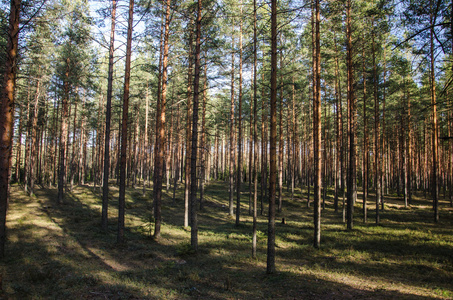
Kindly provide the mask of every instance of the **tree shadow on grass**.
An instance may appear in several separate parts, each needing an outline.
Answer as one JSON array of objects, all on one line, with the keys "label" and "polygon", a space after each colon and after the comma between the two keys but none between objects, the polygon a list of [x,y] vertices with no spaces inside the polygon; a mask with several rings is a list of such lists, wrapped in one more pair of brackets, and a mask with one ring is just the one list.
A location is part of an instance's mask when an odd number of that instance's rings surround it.
[{"label": "tree shadow on grass", "polygon": [[[369,298],[380,299],[430,299],[425,297],[390,289],[362,289],[347,282],[337,281],[320,278],[317,274],[297,271],[301,265],[315,269],[324,263],[326,272],[353,272],[371,278],[393,279],[391,275],[386,275],[375,261],[360,263],[332,259],[337,252],[352,251],[351,246],[376,257],[397,256],[397,251],[382,252],[378,248],[373,255],[373,245],[364,237],[360,241],[360,236],[367,233],[366,228],[361,229],[348,241],[348,232],[332,229],[325,231],[325,245],[332,243],[332,251],[317,251],[310,247],[312,233],[308,216],[301,217],[296,214],[306,214],[306,210],[294,207],[288,214],[291,221],[287,225],[279,224],[277,228],[277,261],[282,271],[274,275],[265,275],[266,231],[267,227],[266,218],[259,218],[258,260],[251,259],[251,220],[247,216],[240,227],[234,226],[234,220],[229,219],[223,206],[222,184],[216,184],[206,189],[209,201],[213,203],[200,213],[199,252],[194,255],[188,246],[189,232],[179,227],[183,214],[183,200],[178,200],[174,206],[167,194],[165,199],[163,213],[165,222],[161,240],[157,241],[150,240],[146,232],[139,230],[139,224],[144,223],[149,212],[149,202],[139,197],[136,190],[128,190],[130,207],[126,211],[127,225],[126,237],[128,241],[125,245],[115,245],[116,233],[112,225],[107,233],[100,229],[100,198],[92,193],[88,187],[79,187],[69,194],[62,205],[56,204],[56,190],[37,190],[38,206],[26,208],[30,198],[24,197],[12,209],[36,214],[20,223],[18,219],[11,230],[15,238],[10,242],[10,260],[4,262],[3,267],[7,271],[6,292],[10,298],[22,299],[27,298],[154,299],[225,299],[229,298],[250,299],[331,299]],[[397,266],[390,266],[390,272],[401,274]],[[421,272],[433,272],[432,266],[428,266]],[[434,278],[428,284],[439,286]],[[116,212],[112,201],[111,215]],[[337,218],[334,214],[328,213],[328,218]],[[344,239],[344,243],[337,243],[338,238]],[[406,246],[395,243],[395,248]],[[413,279],[409,285],[419,282]],[[282,242],[291,243],[289,247]]]}]

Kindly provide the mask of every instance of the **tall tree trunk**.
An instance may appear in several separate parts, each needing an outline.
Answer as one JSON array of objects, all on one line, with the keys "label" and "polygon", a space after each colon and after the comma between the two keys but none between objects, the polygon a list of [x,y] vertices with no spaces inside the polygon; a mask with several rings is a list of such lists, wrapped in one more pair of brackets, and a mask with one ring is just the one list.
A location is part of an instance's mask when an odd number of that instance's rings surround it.
[{"label": "tall tree trunk", "polygon": [[374,21],[374,17],[372,20],[372,49],[373,71],[373,86],[374,108],[375,108],[374,113],[374,151],[375,152],[374,159],[374,172],[376,195],[376,215],[375,219],[377,225],[380,222],[379,217],[379,203],[381,196],[381,176],[380,143],[380,134],[379,109],[378,86],[377,76],[376,53],[375,44]]},{"label": "tall tree trunk", "polygon": [[20,20],[19,18],[21,6],[21,0],[10,0],[10,7],[9,25],[7,34],[6,59],[3,82],[0,109],[0,188],[0,258],[5,257],[6,229],[6,219],[9,196],[9,185],[12,156],[12,141],[14,125],[13,118],[15,96],[14,98],[17,70],[17,60],[19,29]]},{"label": "tall tree trunk", "polygon": [[353,64],[352,57],[352,44],[351,21],[351,0],[347,0],[347,29],[346,35],[347,41],[347,59],[348,81],[348,117],[349,127],[348,125],[349,133],[349,157],[347,187],[347,229],[353,229],[353,207],[356,193],[355,186],[356,176],[355,172],[356,158],[355,131],[356,131],[355,125],[355,119],[356,109],[355,105],[354,84]]},{"label": "tall tree trunk", "polygon": [[336,126],[337,134],[337,142],[336,140],[337,154],[336,166],[337,172],[337,181],[336,196],[334,199],[334,207],[336,213],[338,210],[338,198],[341,191],[344,201],[344,158],[343,127],[342,105],[341,82],[339,71],[339,64],[337,43],[336,36],[334,36],[335,44],[335,86],[337,106],[337,122]]},{"label": "tall tree trunk", "polygon": [[430,23],[431,27],[430,32],[430,55],[431,71],[430,75],[431,91],[432,117],[432,181],[433,211],[434,209],[434,221],[437,222],[439,221],[439,215],[438,192],[438,136],[437,113],[436,91],[435,76],[435,64],[434,41],[434,29],[435,19],[436,17],[433,13],[434,7],[433,0],[430,1],[431,6],[431,10]]},{"label": "tall tree trunk", "polygon": [[[362,60],[363,58],[362,65],[363,91],[363,158],[362,156],[363,162],[363,176],[362,180],[363,190],[363,220],[365,224],[367,221],[367,208],[368,186],[368,176],[369,162],[368,139],[367,116],[366,112],[367,98],[366,81],[367,81],[365,61],[365,45],[363,45]],[[363,41],[365,44],[365,37]]]},{"label": "tall tree trunk", "polygon": [[[267,161],[268,163],[268,138],[267,119],[268,111],[265,99],[265,88],[263,84],[262,91],[262,95],[261,99],[262,107],[262,119],[261,132],[262,136],[261,143],[261,157],[262,161],[261,168],[261,185],[260,208],[260,215],[264,215],[264,201],[267,196],[267,180],[268,174],[267,170],[268,166]],[[262,78],[264,83],[264,72],[262,72]],[[264,63],[264,58],[263,61]]]},{"label": "tall tree trunk", "polygon": [[156,239],[160,238],[161,220],[162,184],[164,172],[163,172],[165,156],[166,140],[166,115],[165,117],[166,109],[167,81],[168,73],[167,69],[168,63],[168,58],[169,46],[168,42],[169,36],[170,14],[170,0],[167,0],[166,5],[165,28],[163,48],[162,75],[162,88],[160,102],[158,105],[160,108],[156,119],[157,123],[156,142],[157,150],[154,169],[154,184],[153,188],[154,200],[154,215],[155,219],[154,238]]},{"label": "tall tree trunk", "polygon": [[126,169],[127,157],[126,158],[127,150],[127,133],[129,100],[130,75],[132,34],[133,26],[133,14],[134,0],[130,0],[129,5],[128,28],[127,32],[126,51],[125,76],[124,83],[123,102],[123,106],[121,130],[121,148],[120,171],[119,197],[118,216],[118,226],[117,243],[124,243],[124,232],[125,210]]},{"label": "tall tree trunk", "polygon": [[[77,122],[77,111],[78,99],[76,98],[74,102],[74,110],[73,125],[72,144],[71,155],[71,159],[69,167],[70,167],[70,190],[72,193],[75,171],[75,161],[76,153],[75,155],[76,147],[76,142]],[[78,87],[76,87],[75,93],[78,94]]]},{"label": "tall tree trunk", "polygon": [[408,202],[410,206],[412,203],[412,149],[411,144],[412,146],[411,114],[411,97],[409,89],[408,88],[406,92],[407,100],[407,114],[406,118],[407,130],[406,151],[407,155],[406,162],[406,187],[408,195]]},{"label": "tall tree trunk", "polygon": [[242,1],[241,4],[241,10],[240,14],[241,18],[240,25],[239,51],[239,84],[238,107],[238,144],[237,148],[238,154],[237,169],[237,182],[236,191],[237,195],[236,208],[236,226],[238,226],[240,221],[240,196],[241,192],[242,170],[242,95],[242,36]]},{"label": "tall tree trunk", "polygon": [[207,61],[205,58],[204,73],[204,85],[203,90],[202,113],[202,128],[201,132],[200,151],[200,165],[201,169],[200,184],[200,210],[204,209],[203,208],[203,200],[205,187],[206,167],[207,163],[206,158],[206,149],[208,149],[206,142],[206,115],[207,93],[207,79],[208,81],[207,72]]},{"label": "tall tree trunk", "polygon": [[[284,165],[283,156],[284,149],[283,144],[283,75],[282,71],[280,71],[280,95],[278,103],[279,115],[279,122],[278,127],[279,125],[278,142],[278,176],[277,174],[278,182],[278,203],[277,210],[280,214],[282,208],[283,178],[283,163]],[[283,54],[281,49],[280,52],[280,70],[283,69]]]},{"label": "tall tree trunk", "polygon": [[148,150],[149,146],[148,139],[148,134],[149,112],[149,96],[148,83],[147,81],[145,100],[145,122],[144,143],[144,152],[143,171],[144,175],[143,176],[143,191],[142,193],[144,197],[146,193],[146,187],[148,186],[149,174],[148,176],[149,164],[149,157]]},{"label": "tall tree trunk", "polygon": [[267,252],[267,273],[270,274],[275,273],[276,269],[275,264],[275,210],[276,190],[277,168],[277,152],[276,154],[277,146],[277,79],[277,0],[272,0],[271,3],[271,80],[270,115],[270,170],[269,193],[268,237]]},{"label": "tall tree trunk", "polygon": [[321,109],[320,70],[320,13],[319,0],[314,0],[315,12],[315,37],[314,48],[315,52],[314,57],[314,65],[313,78],[314,82],[313,87],[315,91],[313,102],[313,121],[314,157],[314,213],[314,248],[320,248],[321,232],[321,188],[322,172],[321,168],[322,164],[321,157]]},{"label": "tall tree trunk", "polygon": [[257,239],[257,203],[258,181],[257,171],[258,167],[258,146],[257,123],[257,27],[256,0],[253,0],[253,33],[254,31],[253,40],[253,141],[254,147],[253,170],[253,184],[254,188],[253,195],[253,217],[252,240],[252,257],[256,259]]},{"label": "tall tree trunk", "polygon": [[112,0],[111,23],[109,54],[108,80],[107,95],[106,113],[105,130],[104,165],[103,187],[102,204],[102,228],[107,231],[108,225],[108,199],[109,187],[108,183],[109,177],[110,155],[110,131],[111,111],[111,107],[113,88],[113,77],[114,55],[114,41],[116,18],[116,7],[117,3],[116,0]]},{"label": "tall tree trunk", "polygon": [[35,168],[36,163],[35,161],[37,157],[37,146],[38,130],[37,126],[38,120],[39,102],[40,94],[40,85],[41,81],[38,77],[35,96],[35,100],[33,108],[33,114],[31,127],[30,156],[30,162],[29,179],[28,188],[29,186],[28,192],[29,196],[32,196],[34,192],[34,187],[36,179],[36,166]]},{"label": "tall tree trunk", "polygon": [[66,67],[64,83],[64,95],[62,101],[62,112],[61,121],[60,140],[59,147],[60,145],[59,156],[59,163],[58,196],[58,203],[62,203],[64,199],[65,188],[66,182],[66,156],[68,128],[69,106],[69,93],[70,85],[69,81],[70,71],[70,60],[68,57],[66,60]]},{"label": "tall tree trunk", "polygon": [[21,156],[22,150],[21,152],[22,144],[22,137],[23,125],[22,110],[22,106],[20,106],[19,109],[19,113],[18,117],[19,121],[18,135],[16,155],[15,177],[15,181],[20,183],[21,181]]},{"label": "tall tree trunk", "polygon": [[[80,136],[79,151],[78,172],[78,183],[83,185],[84,183],[85,185],[85,161],[86,157],[85,155],[86,151],[85,150],[86,140],[85,125],[86,117],[86,113],[82,113],[81,124],[81,131]],[[85,95],[82,101],[82,111],[84,110],[85,106]],[[103,176],[108,176],[108,171],[107,173]]]},{"label": "tall tree trunk", "polygon": [[[381,204],[382,210],[384,210],[384,173],[386,177],[385,184],[388,192],[388,168],[386,167],[386,163],[389,159],[389,154],[387,151],[386,161],[382,161],[384,160],[383,156],[386,151],[386,133],[385,126],[386,100],[385,102],[386,96],[386,52],[384,46],[383,54],[384,58],[383,79],[383,93],[382,106],[383,104],[382,113],[382,152],[379,158],[380,160],[380,164],[382,164],[384,168],[385,172],[378,166],[377,175],[379,176],[381,188],[380,199],[377,196],[376,203],[376,210],[377,208],[376,217],[376,221],[379,225],[379,201]],[[375,109],[376,107],[376,102],[379,110],[379,105],[377,96],[377,92],[378,84],[376,71],[374,76],[375,76],[374,83],[375,87],[374,91],[375,95]],[[375,59],[373,63],[376,67]]]},{"label": "tall tree trunk", "polygon": [[[234,74],[235,70],[234,67],[234,35],[232,35],[232,58],[231,81],[231,95],[230,118],[230,149],[229,172],[229,214],[232,218],[234,214],[234,173],[235,157],[234,152],[235,154],[234,147]],[[233,28],[234,30],[234,23]]]},{"label": "tall tree trunk", "polygon": [[193,47],[193,38],[192,21],[190,21],[189,28],[189,36],[188,75],[187,100],[187,113],[186,136],[186,150],[185,173],[185,183],[184,218],[184,227],[189,227],[189,217],[190,199],[189,201],[190,193],[190,168],[191,162],[190,158],[191,148],[191,139],[192,141],[191,132],[192,104],[191,102],[193,97],[192,92],[192,75]]},{"label": "tall tree trunk", "polygon": [[197,191],[197,174],[196,170],[197,156],[198,124],[198,111],[200,88],[199,90],[200,72],[201,67],[200,64],[201,32],[202,10],[202,0],[198,0],[197,15],[196,24],[194,66],[195,71],[194,82],[193,109],[192,127],[191,166],[191,189],[190,193],[191,213],[191,246],[193,251],[198,252],[198,231],[197,208],[197,203],[196,199]]}]

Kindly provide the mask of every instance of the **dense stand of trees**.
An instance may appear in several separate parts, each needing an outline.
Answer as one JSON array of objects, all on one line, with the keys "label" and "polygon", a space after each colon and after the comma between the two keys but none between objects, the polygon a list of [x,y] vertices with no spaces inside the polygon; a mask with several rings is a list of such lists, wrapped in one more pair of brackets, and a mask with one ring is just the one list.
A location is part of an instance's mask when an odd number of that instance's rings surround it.
[{"label": "dense stand of trees", "polygon": [[[341,214],[348,229],[353,229],[355,208],[361,200],[363,221],[373,214],[378,225],[387,194],[400,195],[404,206],[410,205],[415,192],[433,200],[433,221],[440,220],[440,200],[453,204],[453,189],[452,14],[452,2],[431,0],[394,2],[377,0],[313,1],[175,1],[124,3],[117,0],[96,2],[97,11],[90,11],[88,0],[36,2],[35,6],[15,0],[8,7],[1,6],[3,80],[0,119],[0,253],[4,253],[9,182],[18,182],[31,196],[37,187],[57,187],[59,204],[76,183],[102,186],[102,226],[105,230],[113,223],[108,219],[109,186],[119,186],[118,242],[124,242],[124,200],[126,187],[140,187],[153,202],[154,238],[159,239],[164,186],[168,192],[173,184],[173,200],[179,183],[184,187],[184,218],[180,224],[191,228],[191,245],[196,252],[198,245],[197,211],[203,208],[204,185],[212,180],[224,181],[230,188],[225,213],[236,217],[236,226],[241,223],[241,205],[247,200],[253,219],[252,255],[256,256],[256,226],[258,215],[269,214],[267,273],[275,272],[275,251],[276,217],[284,217],[285,205],[284,191],[291,191],[291,198],[303,201],[310,207],[313,196],[314,247],[322,247],[322,209],[329,208],[329,193],[333,194],[332,209]],[[146,192],[151,178],[153,183],[152,197]],[[374,201],[376,206],[367,207],[368,201]]]}]

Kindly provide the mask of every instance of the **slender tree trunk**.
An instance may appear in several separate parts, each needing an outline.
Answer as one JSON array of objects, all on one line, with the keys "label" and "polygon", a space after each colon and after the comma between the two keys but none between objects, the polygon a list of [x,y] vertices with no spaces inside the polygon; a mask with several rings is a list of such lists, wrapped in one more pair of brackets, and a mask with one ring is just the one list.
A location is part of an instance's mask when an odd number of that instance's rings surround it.
[{"label": "slender tree trunk", "polygon": [[12,141],[14,125],[13,118],[15,96],[14,96],[16,80],[18,43],[20,18],[21,0],[10,0],[10,6],[9,25],[7,34],[6,59],[3,82],[0,109],[0,188],[0,258],[5,257],[6,229],[6,219],[9,196],[9,184],[12,159]]},{"label": "slender tree trunk", "polygon": [[337,120],[336,125],[337,137],[336,142],[337,156],[336,163],[337,177],[335,194],[334,201],[334,209],[336,213],[338,210],[338,200],[340,192],[343,192],[344,197],[343,164],[343,131],[342,108],[342,101],[340,83],[341,81],[339,71],[338,53],[336,36],[334,36],[335,44],[335,89],[336,97],[337,105],[336,103],[337,110],[336,114]]},{"label": "slender tree trunk", "polygon": [[62,101],[62,109],[61,124],[60,137],[59,164],[58,197],[58,203],[62,203],[64,199],[65,188],[66,182],[66,169],[65,162],[66,164],[67,143],[68,127],[69,103],[69,91],[70,85],[69,81],[70,71],[70,60],[68,57],[66,60],[66,69],[64,83],[64,95]]},{"label": "slender tree trunk", "polygon": [[153,188],[154,200],[154,215],[155,219],[154,238],[156,239],[160,238],[161,220],[162,185],[164,172],[163,172],[165,156],[166,140],[166,120],[165,116],[166,110],[167,80],[168,75],[167,70],[169,46],[168,42],[169,36],[170,14],[170,0],[167,0],[166,5],[165,26],[163,50],[162,73],[162,88],[159,106],[160,108],[157,117],[157,123],[156,142],[157,150],[154,169],[154,184]]},{"label": "slender tree trunk", "polygon": [[[434,36],[434,28],[435,27],[431,26],[430,33],[430,55],[431,71],[430,75],[431,89],[432,119],[432,183],[433,208],[434,212],[434,221],[437,222],[439,221],[438,187],[438,136],[437,113],[436,91],[435,76],[435,69]],[[434,16],[433,11],[434,9],[433,0],[430,1],[431,7],[431,16],[430,20],[431,25],[435,24],[435,20],[436,16]]]},{"label": "slender tree trunk", "polygon": [[379,109],[378,86],[377,76],[376,53],[375,44],[374,21],[374,17],[372,20],[372,49],[373,71],[373,86],[374,106],[375,110],[374,111],[374,148],[375,155],[374,156],[375,163],[374,164],[374,172],[376,195],[376,215],[375,219],[377,225],[380,222],[379,217],[379,203],[381,196],[381,176],[380,143],[380,136]]},{"label": "slender tree trunk", "polygon": [[[278,180],[278,203],[277,210],[280,214],[282,208],[282,204],[283,182],[283,151],[284,153],[283,144],[283,73],[280,71],[280,95],[278,103],[279,114],[279,118],[278,149],[278,176],[277,174]],[[280,70],[283,70],[283,54],[281,49],[280,56]]]},{"label": "slender tree trunk", "polygon": [[353,65],[352,56],[352,44],[351,21],[351,0],[347,0],[347,31],[346,35],[347,41],[347,59],[348,81],[348,98],[349,140],[349,154],[348,175],[347,184],[348,182],[347,193],[347,228],[351,230],[353,227],[353,208],[356,191],[355,189],[356,185],[355,183],[356,179],[355,169],[356,161],[355,128],[355,119],[356,109],[355,105]]},{"label": "slender tree trunk", "polygon": [[239,50],[239,84],[238,107],[238,144],[237,148],[238,154],[237,169],[237,182],[236,191],[237,195],[236,208],[236,226],[238,226],[240,221],[240,201],[242,174],[242,95],[242,36],[242,1],[241,3],[241,10],[240,14],[241,16],[240,27]]},{"label": "slender tree trunk", "polygon": [[[80,136],[79,151],[78,172],[78,183],[83,185],[84,183],[85,185],[85,158],[86,160],[85,154],[86,136],[85,129],[86,113],[82,113],[81,124],[81,131]],[[85,98],[83,98],[82,101],[82,111],[84,110],[85,106]],[[103,176],[108,176],[108,171],[107,173]]]},{"label": "slender tree trunk", "polygon": [[15,174],[15,178],[16,182],[20,183],[21,181],[21,156],[22,150],[21,152],[22,144],[22,137],[23,125],[22,110],[22,106],[20,106],[19,109],[19,118],[18,139],[16,149],[17,147],[16,154],[16,159]]},{"label": "slender tree trunk", "polygon": [[208,148],[206,144],[206,119],[207,85],[207,60],[205,60],[204,71],[204,85],[203,90],[202,113],[202,128],[201,132],[200,151],[201,172],[200,181],[200,210],[204,209],[203,208],[203,200],[205,187],[206,163],[207,165],[206,156],[206,149]]},{"label": "slender tree trunk", "polygon": [[[232,35],[232,58],[231,81],[231,95],[230,118],[230,148],[229,172],[229,214],[232,218],[234,215],[234,166],[235,162],[234,139],[234,71],[235,73],[234,64],[234,35]],[[234,29],[234,23],[233,26]]]},{"label": "slender tree trunk", "polygon": [[407,134],[406,149],[407,153],[406,164],[406,187],[408,195],[408,202],[410,206],[412,203],[412,146],[411,148],[412,142],[412,133],[411,126],[412,128],[411,119],[411,99],[410,92],[407,88],[406,94],[407,98],[407,115],[406,119],[407,125],[407,129],[408,133]]},{"label": "slender tree trunk", "polygon": [[[69,164],[70,170],[70,190],[72,193],[75,171],[75,159],[76,153],[75,155],[76,146],[76,142],[77,122],[77,107],[78,103],[77,99],[75,99],[74,104],[74,108],[73,127],[72,142],[71,157],[70,166]],[[76,87],[76,95],[78,92],[78,87]]]},{"label": "slender tree trunk", "polygon": [[[366,81],[367,81],[365,61],[365,47],[363,44],[362,60],[363,58],[362,65],[363,89],[363,158],[362,156],[363,162],[363,176],[362,180],[363,190],[363,220],[365,224],[367,221],[367,208],[368,186],[368,176],[369,162],[368,139],[367,116],[366,112],[367,98]],[[362,40],[365,42],[365,39]]]},{"label": "slender tree trunk", "polygon": [[149,165],[149,157],[148,150],[149,146],[148,139],[148,134],[149,112],[149,98],[148,81],[147,83],[145,99],[145,122],[144,143],[144,149],[143,174],[144,172],[143,179],[143,190],[142,194],[144,197],[146,193],[146,189],[149,183],[148,181],[149,177],[148,175]]},{"label": "slender tree trunk", "polygon": [[276,190],[277,168],[277,152],[276,154],[277,146],[277,79],[277,0],[272,0],[271,3],[271,80],[270,115],[270,163],[269,200],[268,231],[267,258],[267,273],[270,274],[275,273],[276,269],[275,264],[275,210]]},{"label": "slender tree trunk", "polygon": [[[267,140],[268,135],[267,124],[267,117],[268,113],[265,98],[264,85],[262,91],[262,117],[261,134],[262,132],[261,155],[262,160],[261,169],[261,185],[260,208],[260,215],[264,215],[264,201],[267,196],[267,179],[268,175],[267,171],[268,163],[267,165],[268,157],[267,159],[268,148],[268,144]],[[262,72],[262,78],[264,83],[264,72]]]},{"label": "slender tree trunk", "polygon": [[195,72],[194,81],[193,109],[192,128],[191,174],[191,189],[190,193],[191,213],[191,246],[193,251],[198,252],[198,231],[197,208],[197,203],[196,199],[197,191],[197,174],[196,170],[197,154],[198,126],[198,111],[200,88],[199,90],[200,72],[201,66],[200,66],[201,32],[202,10],[202,0],[198,0],[196,26],[195,43],[194,68]]},{"label": "slender tree trunk", "polygon": [[[377,196],[376,203],[376,221],[379,225],[379,201],[381,204],[382,210],[384,210],[384,175],[385,177],[385,184],[388,192],[388,168],[386,167],[386,163],[389,159],[389,154],[387,151],[385,162],[383,157],[386,150],[386,133],[385,126],[386,100],[385,102],[386,96],[386,52],[384,47],[383,55],[384,57],[383,80],[383,97],[382,106],[383,104],[382,113],[382,152],[379,158],[380,160],[380,164],[382,164],[385,172],[380,167],[378,163],[377,175],[379,176],[381,188],[380,199]],[[374,91],[375,95],[375,109],[377,104],[378,109],[379,107],[377,93],[378,83],[377,78],[377,74],[375,71],[375,75],[374,83],[375,87]],[[373,63],[376,67],[375,59]],[[372,52],[375,53],[375,51]]]},{"label": "slender tree trunk", "polygon": [[192,104],[191,102],[193,97],[192,92],[192,87],[193,47],[193,37],[192,22],[190,22],[189,27],[189,46],[188,69],[188,76],[187,99],[187,113],[186,136],[186,150],[185,173],[185,183],[184,218],[184,227],[189,227],[189,212],[190,204],[189,200],[190,192],[190,169],[191,161],[190,157],[191,149],[191,139],[192,141],[191,132]]},{"label": "slender tree trunk", "polygon": [[114,41],[116,18],[116,7],[117,3],[116,0],[112,0],[111,23],[109,55],[108,79],[106,113],[105,132],[104,167],[103,185],[102,206],[102,228],[107,231],[108,225],[108,199],[109,187],[108,183],[109,177],[110,155],[110,129],[111,111],[111,107],[113,88],[113,77],[114,55]]},{"label": "slender tree trunk", "polygon": [[258,165],[258,146],[257,123],[257,15],[256,0],[253,0],[253,23],[253,33],[254,31],[253,40],[253,141],[254,147],[253,170],[253,182],[254,187],[253,198],[253,218],[252,241],[252,257],[256,259],[257,241],[257,203],[258,181],[257,175]]},{"label": "slender tree trunk", "polygon": [[126,158],[127,150],[127,126],[128,120],[129,98],[130,77],[131,53],[132,34],[133,26],[133,14],[134,0],[130,0],[129,5],[128,28],[127,32],[126,51],[125,76],[123,98],[123,106],[121,130],[121,149],[120,172],[119,197],[118,216],[118,226],[117,243],[124,243],[124,232],[125,210],[126,169],[127,157]]},{"label": "slender tree trunk", "polygon": [[314,174],[315,178],[314,183],[314,247],[319,249],[321,238],[321,188],[322,172],[321,168],[322,164],[321,157],[321,106],[320,79],[320,36],[320,13],[319,0],[314,0],[315,12],[315,37],[314,48],[315,52],[314,57],[315,60],[314,65],[313,77],[314,82],[313,87],[315,91],[313,102],[313,128],[314,150]]},{"label": "slender tree trunk", "polygon": [[34,192],[34,187],[36,179],[36,162],[35,162],[37,155],[36,151],[37,151],[38,127],[37,129],[39,105],[40,91],[40,86],[41,80],[38,78],[35,96],[35,101],[33,107],[33,115],[31,125],[30,157],[30,163],[28,191],[29,196],[32,196]]},{"label": "slender tree trunk", "polygon": [[[174,180],[173,191],[173,203],[175,200],[175,196],[179,178],[180,178],[180,166],[179,161],[183,156],[179,149],[180,146],[179,141],[180,133],[179,135],[180,129],[180,124],[181,123],[177,122],[176,129],[177,134],[176,135],[176,140],[175,142],[177,146],[177,149],[175,155],[175,165],[176,167]],[[178,102],[177,109],[177,120],[180,120],[180,106]],[[183,149],[182,145],[180,149]]]}]

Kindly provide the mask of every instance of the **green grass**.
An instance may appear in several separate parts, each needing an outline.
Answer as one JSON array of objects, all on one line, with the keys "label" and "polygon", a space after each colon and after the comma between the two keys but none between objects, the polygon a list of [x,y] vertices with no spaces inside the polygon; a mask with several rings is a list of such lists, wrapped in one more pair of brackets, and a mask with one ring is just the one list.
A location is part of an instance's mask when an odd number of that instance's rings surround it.
[{"label": "green grass", "polygon": [[[251,258],[251,231],[252,219],[248,214],[248,187],[244,186],[241,211],[241,226],[234,226],[235,219],[228,216],[228,188],[225,182],[211,182],[206,189],[206,202],[199,216],[199,251],[195,254],[190,247],[190,230],[183,227],[183,191],[178,189],[174,203],[171,197],[173,191],[164,192],[162,236],[157,242],[150,237],[153,227],[151,189],[143,196],[141,187],[126,191],[126,245],[116,245],[117,188],[112,188],[109,215],[109,230],[105,232],[100,229],[101,213],[100,191],[90,186],[75,187],[73,192],[67,194],[63,204],[56,204],[56,189],[37,190],[33,198],[27,197],[18,186],[12,186],[8,223],[8,241],[5,258],[0,265],[0,271],[3,279],[1,297],[5,299],[253,299],[413,299],[453,298],[453,212],[447,202],[441,201],[440,223],[432,223],[431,202],[415,194],[412,206],[405,208],[397,196],[386,198],[386,210],[381,212],[381,225],[374,225],[374,210],[368,210],[368,223],[363,224],[360,195],[356,206],[354,229],[347,232],[342,221],[342,214],[334,212],[330,193],[322,216],[322,240],[320,249],[313,249],[312,208],[306,208],[306,200],[298,189],[293,202],[284,188],[283,212],[277,215],[276,261],[278,273],[266,276],[267,216],[258,217],[258,254],[256,259]],[[369,208],[375,207],[370,196]],[[284,215],[286,224],[280,222]]]}]

